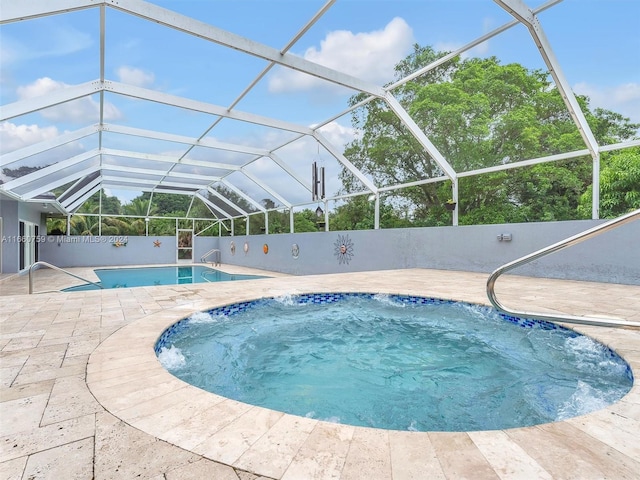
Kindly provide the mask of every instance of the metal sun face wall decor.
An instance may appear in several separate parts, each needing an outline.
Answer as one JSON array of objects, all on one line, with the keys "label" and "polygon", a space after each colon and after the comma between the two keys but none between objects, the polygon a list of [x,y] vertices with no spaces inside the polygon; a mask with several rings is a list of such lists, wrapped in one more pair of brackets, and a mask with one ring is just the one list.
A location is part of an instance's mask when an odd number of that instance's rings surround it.
[{"label": "metal sun face wall decor", "polygon": [[354,255],[354,245],[352,241],[348,235],[338,235],[338,238],[334,244],[334,256],[336,256],[339,264],[348,264]]}]

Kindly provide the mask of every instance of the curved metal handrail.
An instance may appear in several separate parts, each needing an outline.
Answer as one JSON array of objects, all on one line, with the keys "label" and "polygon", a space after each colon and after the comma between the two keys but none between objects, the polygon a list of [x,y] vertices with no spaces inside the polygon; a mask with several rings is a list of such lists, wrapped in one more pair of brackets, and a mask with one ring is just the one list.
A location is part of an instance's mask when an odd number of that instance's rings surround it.
[{"label": "curved metal handrail", "polygon": [[[36,266],[45,266],[53,269],[67,274],[75,278],[91,284],[103,289],[104,287],[99,284],[86,279],[54,265],[44,261],[37,261],[30,266],[28,272],[28,278],[29,294],[33,294],[33,280],[32,273]],[[54,290],[50,290],[46,291],[39,292],[37,293],[42,293],[57,292]]]},{"label": "curved metal handrail", "polygon": [[220,259],[221,255],[221,251],[220,249],[216,249],[214,248],[205,253],[201,258],[201,262],[206,262],[206,258],[210,255],[214,253],[217,253],[216,260],[213,265],[219,265],[221,264]]},{"label": "curved metal handrail", "polygon": [[500,275],[517,267],[565,248],[576,244],[595,236],[633,221],[640,216],[640,208],[607,222],[572,236],[566,239],[519,258],[503,265],[491,273],[487,281],[487,294],[492,305],[498,310],[509,315],[529,317],[552,321],[558,321],[590,325],[624,327],[640,327],[638,323],[625,320],[574,316],[562,314],[555,315],[507,309],[498,300],[495,293],[495,282]]}]

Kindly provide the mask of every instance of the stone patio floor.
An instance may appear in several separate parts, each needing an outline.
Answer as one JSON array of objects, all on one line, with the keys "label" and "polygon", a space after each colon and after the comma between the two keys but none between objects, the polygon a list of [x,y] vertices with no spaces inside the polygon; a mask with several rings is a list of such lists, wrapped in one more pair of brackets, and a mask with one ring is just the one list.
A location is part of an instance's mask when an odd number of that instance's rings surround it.
[{"label": "stone patio floor", "polygon": [[[162,369],[153,352],[153,344],[165,327],[194,312],[239,301],[291,293],[342,291],[414,294],[486,304],[486,274],[416,269],[296,277],[223,265],[227,272],[269,274],[274,278],[221,283],[129,288],[95,291],[27,294],[27,276],[11,276],[0,279],[0,479],[151,479],[155,480],[356,479],[640,479],[640,389],[637,382],[623,400],[595,412],[565,421],[508,430],[476,432],[402,432],[348,426],[288,415],[222,398],[183,383]],[[621,318],[640,323],[640,287],[632,286],[506,276],[498,280],[497,293],[505,305],[528,310]],[[607,344],[629,362],[636,378],[640,369],[640,329],[572,325],[574,329]],[[80,282],[61,273],[43,269],[35,272],[35,291],[58,289]],[[92,269],[69,269],[88,279],[97,280]]]}]

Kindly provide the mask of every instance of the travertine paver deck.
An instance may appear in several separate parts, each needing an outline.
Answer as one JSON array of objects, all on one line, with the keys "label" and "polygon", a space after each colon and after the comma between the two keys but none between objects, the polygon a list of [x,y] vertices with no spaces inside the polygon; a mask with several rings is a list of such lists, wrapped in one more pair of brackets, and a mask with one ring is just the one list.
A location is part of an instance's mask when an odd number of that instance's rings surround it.
[{"label": "travertine paver deck", "polygon": [[[330,291],[359,291],[414,294],[486,303],[484,274],[413,269],[406,270],[279,278],[238,282],[26,295],[26,276],[0,280],[0,382],[0,479],[42,478],[117,479],[236,479],[276,478],[289,479],[529,478],[637,478],[640,467],[640,390],[637,385],[621,401],[602,410],[570,420],[526,428],[483,432],[397,432],[339,425],[279,413],[229,400],[187,385],[163,370],[153,353],[153,344],[163,328],[193,312],[241,300],[291,293]],[[497,290],[505,304],[530,309],[625,318],[640,323],[640,287],[513,277],[500,279]],[[640,330],[573,326],[614,348],[631,364],[636,375],[640,368]],[[36,271],[36,291],[64,286],[75,281],[52,270]],[[73,271],[93,280],[91,268]]]}]

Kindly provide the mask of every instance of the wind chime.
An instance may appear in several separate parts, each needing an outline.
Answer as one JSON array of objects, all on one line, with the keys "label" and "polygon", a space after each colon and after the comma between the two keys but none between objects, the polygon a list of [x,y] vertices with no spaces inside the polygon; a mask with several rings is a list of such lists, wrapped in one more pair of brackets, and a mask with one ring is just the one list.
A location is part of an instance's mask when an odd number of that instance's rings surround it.
[{"label": "wind chime", "polygon": [[316,162],[314,161],[312,164],[312,201],[319,201],[325,198],[325,168],[321,166],[319,170]]},{"label": "wind chime", "polygon": [[[312,201],[317,201],[319,202],[325,198],[325,168],[323,167],[318,168],[317,162],[315,160],[312,164]],[[324,212],[319,203],[315,212],[318,219],[318,224],[319,228],[324,226],[324,220],[323,218]],[[318,158],[319,156],[319,144],[318,146]]]}]

